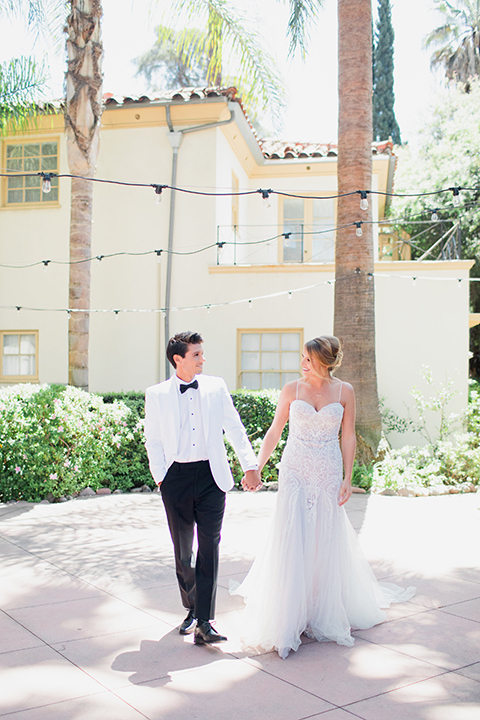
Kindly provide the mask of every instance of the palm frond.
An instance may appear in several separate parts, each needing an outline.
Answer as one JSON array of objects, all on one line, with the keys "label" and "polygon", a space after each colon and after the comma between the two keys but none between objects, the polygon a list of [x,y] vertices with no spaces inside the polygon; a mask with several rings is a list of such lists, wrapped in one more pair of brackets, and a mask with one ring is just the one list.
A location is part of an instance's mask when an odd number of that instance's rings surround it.
[{"label": "palm frond", "polygon": [[288,33],[290,40],[289,54],[292,55],[298,47],[304,58],[306,50],[306,45],[309,39],[309,32],[311,25],[315,22],[318,9],[323,5],[323,0],[287,0],[290,7],[290,17],[288,23]]},{"label": "palm frond", "polygon": [[47,39],[51,43],[53,39],[54,45],[59,47],[63,42],[63,29],[65,21],[67,4],[66,0],[0,0],[0,16],[4,16],[11,19],[16,18],[20,18],[24,19],[29,29],[32,30],[37,39],[40,35]]},{"label": "palm frond", "polygon": [[[263,46],[261,37],[258,32],[251,28],[248,17],[240,11],[232,7],[227,0],[173,0],[165,19],[172,35],[175,31],[175,26],[186,28],[178,34],[177,49],[183,58],[188,56],[195,61],[208,56],[208,81],[213,83],[220,78],[225,67],[229,70],[228,74],[232,75],[230,68],[235,65],[239,70],[233,73],[239,90],[246,105],[255,108],[269,108],[273,118],[279,118],[284,105],[284,87],[273,59]],[[228,52],[228,62],[224,61]],[[163,37],[168,37],[168,31]]]},{"label": "palm frond", "polygon": [[43,65],[38,65],[34,58],[20,57],[4,63],[0,64],[0,134],[5,134],[7,129],[26,129],[33,118],[40,113],[38,103],[43,97],[42,91],[45,81],[45,71]]}]

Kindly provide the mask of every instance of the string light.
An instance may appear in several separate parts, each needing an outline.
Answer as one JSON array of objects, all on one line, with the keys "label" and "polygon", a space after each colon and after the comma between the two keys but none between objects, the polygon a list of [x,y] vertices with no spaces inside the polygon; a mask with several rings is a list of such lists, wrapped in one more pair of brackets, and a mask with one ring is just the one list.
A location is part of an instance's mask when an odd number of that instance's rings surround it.
[{"label": "string light", "polygon": [[162,249],[158,250],[155,250],[155,251],[157,258],[157,263],[161,263],[161,259]]},{"label": "string light", "polygon": [[[331,279],[308,286],[278,292],[253,298],[206,304],[197,306],[175,307],[170,308],[171,311],[189,311],[215,307],[224,307],[247,303],[251,309],[254,301],[271,299],[286,295],[290,297],[295,292],[303,292],[316,289],[322,286],[333,285],[343,280],[349,282],[349,274],[339,279]],[[25,307],[14,305],[12,306],[0,306],[4,310],[14,310],[18,311],[22,310],[38,312],[66,312],[69,317],[76,312],[87,314],[102,313],[112,313],[117,317],[120,312],[127,313],[160,313],[165,318],[165,308],[141,309],[103,309],[51,308]],[[407,280],[411,279],[415,286],[417,276],[410,277],[405,275],[392,275],[381,272],[373,273],[365,273],[367,279],[372,280],[376,277],[383,279]],[[480,282],[480,278],[452,278],[423,276],[420,280],[445,282],[454,281],[459,287],[464,280],[470,282]],[[358,266],[354,272],[357,276],[363,273]]]},{"label": "string light", "polygon": [[355,222],[356,230],[356,234],[359,238],[360,237],[363,235],[362,226],[361,228],[362,222]]},{"label": "string light", "polygon": [[271,206],[269,199],[271,193],[273,192],[272,189],[260,189],[256,192],[261,193],[265,209],[266,208],[270,208]]},{"label": "string light", "polygon": [[[164,189],[190,194],[214,197],[229,196],[227,197],[252,195],[259,192],[264,200],[268,200],[269,195],[273,193],[283,196],[304,199],[328,200],[360,194],[362,210],[368,208],[368,194],[374,194],[383,196],[404,198],[409,197],[424,197],[443,194],[452,191],[455,199],[461,190],[465,190],[478,193],[479,188],[462,187],[458,186],[417,193],[398,193],[376,190],[358,190],[334,195],[322,196],[303,195],[296,193],[291,193],[270,189],[266,190],[262,189],[257,190],[218,192],[209,192],[201,190],[195,190],[179,187],[170,186],[166,184],[130,182],[126,181],[108,180],[100,178],[62,173],[49,172],[25,173],[9,173],[0,173],[0,177],[36,177],[40,176],[46,181],[56,178],[82,179],[87,181],[131,187],[149,187],[154,188],[156,196],[160,197]],[[454,202],[461,203],[459,198]]]},{"label": "string light", "polygon": [[285,232],[284,234],[283,232],[284,242],[284,246],[286,247],[290,247],[290,240],[291,232]]},{"label": "string light", "polygon": [[51,192],[52,187],[51,182],[51,174],[49,173],[42,173],[43,180],[42,185],[42,189],[43,193],[47,194]]},{"label": "string light", "polygon": [[105,256],[103,255],[99,255],[95,258],[97,262],[98,265],[102,261]]},{"label": "string light", "polygon": [[360,202],[360,208],[365,212],[368,208],[368,202],[367,191],[360,191],[359,190],[361,199]]},{"label": "string light", "polygon": [[453,187],[451,189],[453,193],[453,203],[454,207],[459,207],[461,203],[460,191],[463,188],[459,187]]},{"label": "string light", "polygon": [[152,184],[151,187],[153,187],[155,191],[155,204],[160,204],[162,199],[162,190],[168,187],[167,185],[156,184]]},{"label": "string light", "polygon": [[439,219],[438,213],[438,209],[436,209],[432,211],[431,218],[432,222],[437,222]]}]

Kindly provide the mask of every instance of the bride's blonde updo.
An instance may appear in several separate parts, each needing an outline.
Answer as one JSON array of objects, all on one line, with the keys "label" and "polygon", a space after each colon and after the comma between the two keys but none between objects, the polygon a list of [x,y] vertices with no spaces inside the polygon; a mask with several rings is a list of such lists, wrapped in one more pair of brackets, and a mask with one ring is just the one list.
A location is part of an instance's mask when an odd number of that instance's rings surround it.
[{"label": "bride's blonde updo", "polygon": [[[318,364],[328,369],[329,373],[333,372],[341,365],[343,354],[339,339],[333,336],[321,336],[305,342],[305,347],[310,357],[314,359]],[[314,373],[315,368],[313,367]]]}]

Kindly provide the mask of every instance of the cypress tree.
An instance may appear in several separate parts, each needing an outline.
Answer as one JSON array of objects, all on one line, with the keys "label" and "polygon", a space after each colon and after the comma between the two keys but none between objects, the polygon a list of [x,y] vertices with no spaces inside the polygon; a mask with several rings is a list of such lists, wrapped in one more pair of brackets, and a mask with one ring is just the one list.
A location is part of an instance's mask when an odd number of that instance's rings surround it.
[{"label": "cypress tree", "polygon": [[394,108],[395,99],[394,92],[394,63],[393,59],[394,51],[394,32],[391,17],[391,7],[390,0],[378,0],[378,17],[375,31],[373,61],[373,140],[387,140],[391,136],[395,144],[401,144],[399,127],[395,117]]}]

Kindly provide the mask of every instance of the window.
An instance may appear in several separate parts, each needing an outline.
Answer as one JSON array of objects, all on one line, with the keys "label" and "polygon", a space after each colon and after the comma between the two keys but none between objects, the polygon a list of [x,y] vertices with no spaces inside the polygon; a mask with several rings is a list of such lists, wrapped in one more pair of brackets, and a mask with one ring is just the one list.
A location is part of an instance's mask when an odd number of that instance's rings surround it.
[{"label": "window", "polygon": [[36,176],[24,177],[13,174],[17,173],[58,172],[58,144],[55,140],[46,142],[6,144],[6,168],[8,173],[12,173],[12,177],[7,177],[6,188],[6,205],[14,205],[40,203],[50,203],[58,201],[58,177],[51,178],[52,189],[50,193],[42,193],[42,176]]},{"label": "window", "polygon": [[280,262],[314,262],[318,263],[334,261],[335,228],[335,202],[333,198],[322,200],[311,198],[304,199],[285,197],[283,201],[283,233],[290,233],[289,237],[283,238],[282,243]]},{"label": "window", "polygon": [[8,382],[11,381],[30,381],[38,379],[38,331],[0,331],[0,354],[1,358],[0,375],[0,380]]},{"label": "window", "polygon": [[300,356],[303,345],[302,330],[238,330],[239,364],[239,387],[252,390],[267,389],[281,389],[285,383],[300,377]]}]

